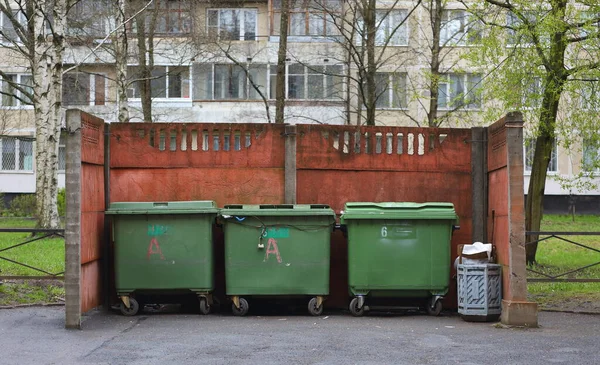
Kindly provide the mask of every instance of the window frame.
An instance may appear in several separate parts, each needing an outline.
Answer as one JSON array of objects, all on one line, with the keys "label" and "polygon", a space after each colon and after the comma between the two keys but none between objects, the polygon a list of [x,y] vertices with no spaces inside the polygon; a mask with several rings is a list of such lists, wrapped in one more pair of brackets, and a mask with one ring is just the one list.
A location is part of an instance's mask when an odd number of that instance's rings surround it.
[{"label": "window frame", "polygon": [[[581,169],[584,173],[593,174],[600,172],[600,142],[593,140],[590,143],[590,139],[584,138],[582,142],[582,148]],[[595,155],[592,160],[592,164],[597,166],[591,166],[588,158],[586,157],[591,153]]]},{"label": "window frame", "polygon": [[[532,170],[532,162],[534,157],[535,149],[536,138],[530,137],[524,138],[523,155],[523,163],[524,171],[525,175],[530,175]],[[549,164],[547,172],[550,175],[554,175],[559,173],[558,165],[558,144],[555,139],[554,143]]]},{"label": "window frame", "polygon": [[[438,83],[438,110],[445,111],[460,110],[475,111],[479,111],[483,109],[483,101],[480,95],[476,95],[478,105],[472,108],[473,101],[467,97],[470,95],[474,95],[471,90],[479,90],[480,93],[483,89],[482,84],[483,79],[480,73],[445,73],[440,75],[440,79]],[[452,76],[463,76],[463,83],[462,102],[460,106],[452,105],[457,101],[458,95],[452,98],[451,91],[452,84],[451,79]],[[443,105],[439,105],[442,98],[442,93],[439,88],[444,84],[446,89],[444,93],[445,101]],[[475,83],[471,81],[471,77],[479,76],[479,82]],[[468,85],[475,85],[472,88]]]},{"label": "window frame", "polygon": [[[290,14],[288,24],[288,41],[290,41],[305,39],[314,39],[320,41],[325,41],[329,39],[335,38],[340,36],[339,28],[334,24],[329,12],[325,9],[321,10],[310,7],[311,1],[309,0],[304,0],[302,5],[295,8],[291,7],[289,11]],[[279,24],[276,19],[281,13],[281,9],[276,6],[274,1],[270,1],[270,36],[280,37]],[[292,20],[293,14],[304,14],[304,34],[292,34]],[[315,19],[313,15],[317,14],[323,18],[323,30],[322,34],[311,34],[311,19]],[[335,13],[340,16],[342,15],[343,0],[335,0],[339,2],[339,6],[334,7],[340,11]],[[331,30],[331,34],[329,34],[329,30]]]},{"label": "window frame", "polygon": [[[211,36],[210,12],[216,12],[217,16],[216,34],[219,41],[258,41],[258,8],[206,8],[206,29],[207,35]],[[240,33],[238,39],[221,39],[221,11],[239,11],[244,14],[243,17],[238,18]],[[251,39],[247,39],[246,24],[246,12],[250,12],[254,13],[254,34]]]},{"label": "window frame", "polygon": [[[15,96],[11,96],[15,101],[15,105],[4,105],[4,98],[10,96],[3,94],[0,95],[0,109],[33,109],[33,104],[27,104],[23,103],[21,99],[27,98],[20,90],[13,89],[18,93],[19,97]],[[17,78],[16,83],[21,85],[25,88],[30,87],[33,94],[33,78],[32,74],[24,73],[7,73],[7,76],[16,76]],[[22,77],[30,77],[32,85],[28,86],[22,82]],[[0,89],[3,89],[5,81],[4,78],[0,77]]]},{"label": "window frame", "polygon": [[[23,26],[27,26],[27,20],[24,12],[19,9],[12,9],[12,13],[16,13],[18,22]],[[20,37],[17,35],[14,41],[9,40],[6,36],[0,36],[0,43],[4,45],[18,44],[19,45],[23,44]],[[0,16],[0,28],[4,34],[5,20],[9,21],[3,12]],[[15,33],[16,31],[13,26],[12,29]],[[12,22],[11,25],[12,27]]]},{"label": "window frame", "polygon": [[[63,104],[66,106],[102,106],[107,104],[108,86],[107,79],[108,75],[104,73],[92,72],[94,73],[82,72],[69,72],[63,75]],[[64,78],[73,75],[87,75],[88,79],[89,85],[87,89],[87,102],[81,104],[65,102],[66,99],[64,93],[64,84],[65,86]],[[103,97],[101,100],[97,100],[98,98],[98,78],[104,79],[104,86],[102,91]]]},{"label": "window frame", "polygon": [[[2,135],[0,137],[0,173],[33,173],[35,161],[34,162],[35,139],[31,137],[3,135]],[[4,146],[6,139],[14,139],[14,169],[3,169],[5,155]],[[31,157],[30,164],[30,168],[20,168],[21,162],[21,141],[26,141],[31,143],[30,156]],[[26,162],[23,162],[24,167]]]},{"label": "window frame", "polygon": [[[451,47],[472,46],[477,44],[479,42],[471,40],[471,35],[474,31],[477,39],[481,39],[482,35],[482,29],[480,21],[476,20],[471,21],[469,14],[465,9],[444,9],[442,15],[442,22],[440,32],[440,46],[445,47]],[[459,30],[453,34],[448,34],[448,28],[452,21],[455,21],[462,18]],[[451,19],[450,15],[456,13],[461,13],[463,17],[459,18],[453,17]]]},{"label": "window frame", "polygon": [[[152,100],[164,102],[173,102],[192,101],[192,69],[190,65],[154,65],[154,72],[159,68],[164,68],[164,75],[165,83],[164,88],[165,92],[165,96],[151,96]],[[174,75],[175,71],[171,71],[171,68],[187,68],[187,81],[181,80],[181,92],[184,96],[185,85],[187,82],[187,97],[183,96],[177,97],[169,97],[170,89],[170,82],[171,75]],[[127,88],[128,99],[134,102],[141,102],[141,95],[135,95],[139,92],[139,88],[135,85],[142,80],[139,79],[130,79]],[[139,67],[139,65],[128,65],[128,75],[135,75],[136,73],[130,71],[134,68]],[[164,77],[160,76],[154,80],[159,80]]]},{"label": "window frame", "polygon": [[[382,106],[378,105],[379,98],[381,94],[378,95],[376,103],[376,110],[408,110],[407,82],[408,76],[407,72],[379,72],[375,75],[387,75],[388,78],[386,86],[386,90],[388,101],[387,106]],[[402,81],[398,78],[404,79],[404,90],[400,92],[404,100],[398,100],[398,107],[394,106],[394,97],[398,93],[394,92],[400,88],[396,84]]]},{"label": "window frame", "polygon": [[[340,64],[322,65],[306,65],[299,62],[294,64],[286,64],[285,75],[285,91],[286,99],[292,101],[335,102],[343,100],[344,90],[344,66]],[[290,75],[289,68],[293,65],[298,65],[303,67],[303,74],[296,73],[291,75],[303,77],[303,97],[290,98]],[[322,82],[321,97],[309,97],[311,88],[310,87],[309,77],[316,75],[322,76]],[[271,91],[275,90],[276,82],[276,65],[270,65],[269,70],[269,99],[274,101],[275,97]],[[329,77],[332,81],[332,85],[335,85],[335,77],[342,85],[337,93],[335,87],[331,90],[328,79]],[[327,69],[333,67],[339,68],[340,74],[335,74]],[[322,71],[315,71],[315,67],[322,67]],[[331,97],[326,97],[330,89],[331,91]]]},{"label": "window frame", "polygon": [[[202,71],[206,74],[202,79],[204,83],[210,82],[209,91],[205,85],[203,89],[197,90],[202,94],[200,98],[192,92],[193,101],[237,102],[253,102],[262,100],[259,94],[251,84],[249,77],[253,77],[254,72],[257,72],[259,76],[263,71],[264,80],[262,78],[263,86],[260,79],[253,80],[257,85],[265,97],[268,99],[269,75],[269,67],[267,63],[244,63],[242,71],[244,75],[244,93],[245,97],[242,99],[222,99],[216,98],[215,75],[216,66],[227,66],[232,69],[241,66],[231,63],[213,63],[207,64],[199,62],[198,67],[205,67]],[[199,81],[194,79],[192,89],[194,89],[194,84]],[[211,94],[209,98],[206,97],[207,94]],[[231,69],[229,73],[231,76]]]}]

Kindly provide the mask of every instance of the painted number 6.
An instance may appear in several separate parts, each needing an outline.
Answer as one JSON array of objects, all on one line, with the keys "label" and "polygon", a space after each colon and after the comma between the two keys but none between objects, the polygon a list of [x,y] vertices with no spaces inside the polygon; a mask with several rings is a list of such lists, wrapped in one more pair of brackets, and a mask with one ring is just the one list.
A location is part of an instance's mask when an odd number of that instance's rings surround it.
[{"label": "painted number 6", "polygon": [[387,227],[385,226],[384,225],[381,229],[381,236],[383,237],[387,237]]}]

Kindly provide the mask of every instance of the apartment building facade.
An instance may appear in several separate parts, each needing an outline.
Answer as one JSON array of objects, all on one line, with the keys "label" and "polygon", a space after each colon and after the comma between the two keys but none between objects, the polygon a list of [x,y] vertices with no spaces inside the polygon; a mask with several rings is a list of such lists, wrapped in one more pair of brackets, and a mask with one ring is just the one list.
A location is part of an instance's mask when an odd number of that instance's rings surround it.
[{"label": "apartment building facade", "polygon": [[[281,0],[246,1],[240,0],[215,1],[161,0],[132,5],[128,17],[142,10],[146,16],[145,29],[152,29],[151,55],[146,49],[145,55],[153,64],[150,85],[152,97],[152,122],[268,123],[274,121],[277,60],[280,38]],[[375,105],[376,125],[427,126],[434,120],[436,125],[447,127],[468,127],[486,124],[485,70],[475,68],[463,57],[482,37],[482,25],[468,14],[460,2],[448,2],[442,12],[438,37],[434,37],[431,8],[413,1],[382,0],[377,2],[374,61],[377,98]],[[291,123],[357,124],[365,122],[367,92],[363,73],[370,63],[365,52],[365,11],[356,2],[344,0],[298,0],[293,2],[290,10],[285,71],[285,122]],[[112,122],[116,121],[117,92],[114,50],[109,34],[116,26],[111,2],[84,0],[71,9],[69,20],[69,38],[64,58],[66,72],[63,81],[63,105],[67,108],[79,108]],[[0,193],[30,193],[35,191],[33,110],[19,91],[3,80],[0,113],[1,150]],[[558,143],[550,165],[546,194],[561,197],[581,195],[592,196],[600,195],[600,190],[566,188],[555,178],[572,176],[587,168],[585,162],[599,151],[580,142],[576,149],[572,144],[567,150]],[[143,122],[139,61],[140,57],[136,21],[130,20],[126,25],[129,34],[128,83],[127,91],[131,122]],[[0,68],[7,75],[26,87],[31,77],[22,59],[14,57],[8,45],[0,49]],[[526,184],[531,163],[531,144],[524,145]],[[432,63],[438,63],[439,78],[432,92]],[[0,27],[6,36],[10,36],[11,24],[2,16]],[[64,146],[59,152],[59,170],[64,168]],[[63,186],[64,177],[59,173],[59,184]],[[506,16],[506,23],[516,21]]]}]

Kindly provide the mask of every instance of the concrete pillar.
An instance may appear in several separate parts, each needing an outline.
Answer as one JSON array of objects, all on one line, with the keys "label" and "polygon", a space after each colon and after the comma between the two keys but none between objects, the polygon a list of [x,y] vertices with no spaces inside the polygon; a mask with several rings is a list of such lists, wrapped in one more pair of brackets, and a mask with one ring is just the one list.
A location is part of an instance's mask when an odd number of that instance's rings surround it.
[{"label": "concrete pillar", "polygon": [[296,204],[297,181],[296,172],[296,126],[292,125],[286,125],[284,134],[285,140],[285,196],[284,198],[285,204]]},{"label": "concrete pillar", "polygon": [[537,308],[537,303],[527,301],[526,261],[525,256],[525,217],[524,198],[523,131],[523,120],[521,112],[511,112],[505,117],[508,183],[508,201],[509,253],[509,283],[504,283],[509,286],[508,297],[503,299],[501,320],[503,324],[520,326],[537,327],[538,323]]},{"label": "concrete pillar", "polygon": [[487,202],[488,192],[487,165],[487,129],[482,127],[472,128],[472,145],[471,143],[472,154],[471,160],[472,172],[472,242],[486,242],[487,238],[487,216],[488,206]]},{"label": "concrete pillar", "polygon": [[65,328],[81,329],[81,323],[81,210],[81,112],[77,110],[67,110],[66,115],[67,136],[66,147],[66,216],[65,239],[65,273],[64,277],[65,291]]}]

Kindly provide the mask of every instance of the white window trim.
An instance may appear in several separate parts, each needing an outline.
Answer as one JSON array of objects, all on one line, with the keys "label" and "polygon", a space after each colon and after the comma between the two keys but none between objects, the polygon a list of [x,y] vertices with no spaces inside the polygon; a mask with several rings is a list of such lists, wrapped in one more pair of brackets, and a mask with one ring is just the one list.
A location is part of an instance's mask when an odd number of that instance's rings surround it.
[{"label": "white window trim", "polygon": [[[5,135],[0,137],[0,173],[11,174],[33,174],[35,171],[35,142],[36,141],[32,140],[32,155],[31,153],[32,161],[32,166],[31,170],[22,170],[18,169],[20,162],[20,141],[19,137],[24,137],[22,136],[17,136]],[[2,169],[3,149],[3,138],[15,138],[15,170],[6,170]]]},{"label": "white window trim", "polygon": [[[386,9],[380,8],[376,9],[376,13],[382,13],[389,12],[386,17],[382,19],[380,23],[376,23],[377,29],[375,36],[375,47],[383,47],[385,43],[381,43],[377,41],[377,32],[387,30],[391,32],[397,25],[390,25],[390,21],[393,16],[394,12],[406,11],[406,17],[404,23],[398,28],[394,34],[395,37],[404,27],[406,30],[406,42],[397,44],[391,41],[386,44],[385,47],[408,47],[410,43],[411,33],[409,17],[409,13],[408,9]],[[362,36],[361,32],[357,32],[356,37],[355,43],[360,46],[362,45]],[[362,33],[364,33],[364,19],[357,19],[359,29],[363,28],[362,29]],[[385,28],[382,28],[382,25],[385,25]],[[390,38],[388,37],[386,40]]]},{"label": "white window trim", "polygon": [[[449,75],[462,75],[464,78],[464,83],[465,87],[464,98],[471,94],[471,90],[467,89],[468,81],[468,76],[481,75],[478,73],[444,73],[440,79],[439,84],[446,84],[446,102],[444,107],[438,105],[438,110],[443,111],[463,110],[470,111],[479,111],[483,110],[483,100],[480,100],[480,105],[477,107],[469,107],[469,103],[465,103],[460,107],[456,108],[451,106],[452,99],[450,93],[450,86]],[[438,94],[438,100],[442,97]],[[481,88],[482,86],[478,86]]]},{"label": "white window trim", "polygon": [[[33,105],[31,104],[22,104],[21,100],[17,99],[16,98],[17,105],[11,106],[6,106],[2,105],[1,101],[0,102],[0,109],[15,110],[29,109],[29,110],[33,109]],[[17,83],[22,84],[21,77],[26,76],[32,77],[32,74],[22,73],[8,73],[6,74],[10,76],[12,75],[16,75],[17,77]],[[4,80],[0,78],[0,88],[3,86]],[[2,100],[1,99],[3,95],[0,95],[0,100]],[[21,94],[20,90],[18,93]],[[32,85],[32,89],[33,91],[33,87]]]},{"label": "white window trim", "polygon": [[[522,82],[521,85],[522,88],[520,98],[521,105],[521,109],[525,111],[537,110],[541,107],[543,100],[541,99],[537,100],[537,105],[525,105],[526,98],[524,97],[524,93],[529,92],[528,85]],[[534,76],[531,80],[535,83],[534,87],[538,90],[537,94],[541,96],[543,93],[543,88],[542,90],[543,84],[542,77]],[[534,100],[529,100],[530,102]]]},{"label": "white window trim", "polygon": [[[323,65],[309,65],[301,64],[304,68],[304,82],[305,98],[289,98],[289,68],[290,64],[286,64],[285,77],[285,90],[286,100],[294,102],[300,101],[325,102],[337,102],[342,100],[345,91],[344,66],[339,64]],[[318,67],[326,67],[338,66],[342,68],[342,74],[338,77],[342,77],[342,92],[341,90],[342,97],[338,98],[316,98],[312,99],[306,98],[306,94],[308,91],[308,69],[311,67]],[[277,65],[269,65],[269,73],[268,77],[269,83],[269,89],[270,91],[271,70],[275,68],[275,75],[276,71]],[[323,79],[323,90],[326,90],[325,80],[328,75],[324,73],[320,74]],[[270,100],[274,100],[275,96],[268,95]]]},{"label": "white window trim", "polygon": [[[452,35],[447,34],[448,30],[447,26],[450,22],[447,15],[445,19],[443,14],[442,21],[446,23],[445,24],[443,22],[440,30],[440,46],[445,47],[454,47],[458,48],[463,47],[473,47],[479,45],[475,42],[469,42],[469,33],[473,30],[477,30],[478,22],[476,19],[472,24],[468,19],[469,13],[464,9],[444,9],[444,14],[449,14],[451,12],[462,12],[466,20],[465,22],[463,31]],[[453,42],[451,39],[460,34],[458,42]]]},{"label": "white window trim", "polygon": [[[394,91],[394,87],[388,87],[387,89],[388,94],[389,106],[383,107],[377,107],[376,105],[376,110],[408,110],[408,96],[406,101],[407,107],[395,107],[391,106],[393,103]],[[381,74],[388,74],[388,86],[390,85],[393,86],[393,76],[398,75],[404,78],[405,86],[409,75],[405,72],[381,72]],[[405,89],[405,94],[407,91]]]},{"label": "white window trim", "polygon": [[[523,154],[523,158],[524,176],[530,176],[532,171],[527,164],[527,140],[531,141],[531,143],[535,144],[535,138],[529,137],[524,137]],[[555,176],[559,174],[559,161],[558,144],[556,140],[554,142],[553,150],[555,153],[556,166],[556,170],[548,170],[547,175],[551,176]],[[550,168],[550,163],[549,166]]]},{"label": "white window trim", "polygon": [[254,12],[255,18],[254,36],[254,40],[245,40],[246,33],[245,26],[245,13],[243,18],[239,20],[240,24],[240,36],[238,41],[246,41],[244,42],[258,41],[258,8],[207,8],[206,11],[206,30],[208,35],[210,31],[210,28],[208,20],[210,11],[216,11],[218,15],[217,20],[217,37],[220,41],[221,17],[220,11],[227,10],[233,11],[236,10],[243,12],[248,11]]},{"label": "white window trim", "polygon": [[[406,14],[404,22],[396,31],[394,34],[396,37],[399,31],[400,33],[404,27],[406,34],[405,38],[407,42],[403,43],[399,43],[397,44],[391,41],[392,37],[388,43],[386,47],[407,47],[410,42],[410,32],[409,9],[377,9],[376,12],[389,12],[386,18],[382,20],[379,26],[378,30],[381,29],[381,26],[385,21],[387,30],[390,32],[398,25],[394,24],[391,24],[392,17],[394,12],[400,12],[404,11]],[[375,46],[383,46],[383,44],[378,44],[377,39]]]},{"label": "white window trim", "polygon": [[[18,45],[22,45],[21,39],[17,36],[17,40],[14,43],[8,40],[4,37],[2,37],[4,36],[0,37],[0,43],[6,46],[8,46],[12,45],[16,43]],[[26,25],[27,21],[27,20],[24,13],[18,9],[13,9],[11,10],[18,11],[17,18],[18,16],[18,22],[22,24],[22,25]],[[4,27],[4,19],[5,19],[4,15],[0,14],[0,28],[3,29]]]},{"label": "white window trim", "polygon": [[[158,65],[154,65],[154,67],[165,67],[166,81],[166,92],[168,95],[169,89],[169,68],[187,67],[188,69],[189,80],[188,85],[188,93],[189,97],[185,98],[186,97],[169,98],[171,97],[155,97],[151,98],[154,102],[167,104],[176,103],[186,103],[192,104],[192,88],[193,82],[191,65]],[[134,103],[141,103],[141,97],[129,97],[128,100]],[[126,67],[138,67],[139,65],[135,64],[131,64]],[[105,87],[108,87],[107,83],[105,83]]]}]

